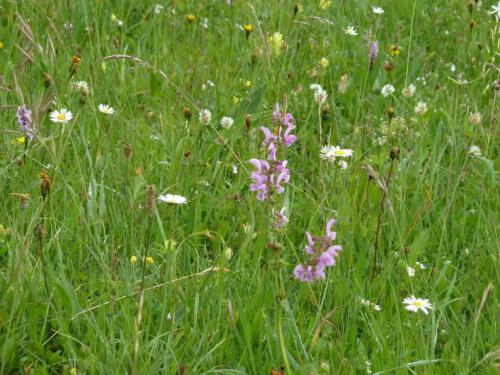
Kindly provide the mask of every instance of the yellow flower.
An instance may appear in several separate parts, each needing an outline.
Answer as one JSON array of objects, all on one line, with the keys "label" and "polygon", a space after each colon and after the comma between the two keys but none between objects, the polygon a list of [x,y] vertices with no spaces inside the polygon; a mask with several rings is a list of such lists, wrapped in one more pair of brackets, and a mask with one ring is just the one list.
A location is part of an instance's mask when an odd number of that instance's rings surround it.
[{"label": "yellow flower", "polygon": [[252,87],[252,82],[249,80],[248,80],[244,83],[244,87],[248,89]]},{"label": "yellow flower", "polygon": [[196,18],[194,14],[188,14],[186,17],[187,21],[190,23],[192,23],[195,19]]},{"label": "yellow flower", "polygon": [[152,256],[147,256],[145,259],[146,264],[154,264],[154,260]]},{"label": "yellow flower", "polygon": [[11,144],[22,145],[24,145],[26,143],[26,139],[23,135],[22,137],[19,137],[12,140]]},{"label": "yellow flower", "polygon": [[319,6],[321,9],[325,9],[331,6],[331,0],[320,0],[319,2]]},{"label": "yellow flower", "polygon": [[130,261],[131,264],[134,265],[135,265],[137,261],[137,257],[135,256],[131,256]]},{"label": "yellow flower", "polygon": [[401,49],[398,45],[394,44],[390,46],[389,51],[391,55],[392,56],[396,56],[400,55],[401,51]]},{"label": "yellow flower", "polygon": [[71,368],[70,373],[70,375],[76,375],[77,373],[77,369],[75,368]]},{"label": "yellow flower", "polygon": [[279,55],[284,48],[285,50],[286,46],[283,36],[280,32],[274,32],[272,36],[268,38],[268,42],[270,46],[271,50],[274,55]]},{"label": "yellow flower", "polygon": [[326,57],[322,57],[320,61],[320,66],[325,69],[329,67],[330,64],[328,59]]},{"label": "yellow flower", "polygon": [[234,96],[233,95],[232,101],[233,99],[233,104],[235,105],[239,104],[242,100],[241,98]]},{"label": "yellow flower", "polygon": [[253,26],[250,24],[244,24],[243,27],[243,31],[244,29],[247,38],[248,38],[250,34],[253,30]]},{"label": "yellow flower", "polygon": [[0,41],[0,48],[1,50],[4,46],[4,43]]}]

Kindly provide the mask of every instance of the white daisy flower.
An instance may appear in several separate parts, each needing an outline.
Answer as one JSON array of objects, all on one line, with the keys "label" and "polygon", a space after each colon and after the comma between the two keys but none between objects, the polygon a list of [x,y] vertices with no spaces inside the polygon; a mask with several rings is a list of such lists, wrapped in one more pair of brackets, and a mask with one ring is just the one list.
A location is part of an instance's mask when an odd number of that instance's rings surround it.
[{"label": "white daisy flower", "polygon": [[425,114],[428,110],[427,103],[420,101],[415,108],[415,112],[416,114],[421,116],[425,115]]},{"label": "white daisy flower", "polygon": [[358,35],[358,33],[356,29],[352,26],[348,26],[344,31],[347,35],[354,36]]},{"label": "white daisy flower", "polygon": [[115,109],[110,106],[106,104],[99,104],[98,106],[98,110],[102,113],[107,115],[111,115],[115,113]]},{"label": "white daisy flower", "polygon": [[212,113],[207,109],[202,109],[199,113],[199,120],[201,124],[205,125],[209,124],[212,118]]},{"label": "white daisy flower", "polygon": [[64,124],[68,122],[73,118],[73,114],[71,112],[64,108],[60,109],[62,110],[56,110],[51,112],[50,117],[51,121],[55,123],[62,123]]},{"label": "white daisy flower", "polygon": [[495,16],[497,22],[500,21],[500,1],[496,4],[498,5],[492,5],[491,9],[490,14]]},{"label": "white daisy flower", "polygon": [[220,125],[224,128],[228,129],[232,127],[234,123],[234,120],[230,117],[224,116],[226,117],[222,117],[220,121]]},{"label": "white daisy flower", "polygon": [[375,14],[379,14],[379,15],[384,13],[384,9],[382,8],[377,6],[373,6],[372,9],[373,13]]},{"label": "white daisy flower", "polygon": [[385,97],[387,97],[391,95],[395,92],[395,89],[393,85],[391,84],[387,84],[381,88],[381,94]]},{"label": "white daisy flower", "polygon": [[429,300],[427,299],[416,298],[413,294],[412,296],[408,297],[403,300],[403,302],[406,306],[405,307],[406,310],[413,312],[417,312],[420,310],[426,314],[428,314],[428,310],[433,309],[433,307]]},{"label": "white daisy flower", "polygon": [[184,196],[172,194],[166,194],[164,195],[160,195],[158,198],[159,201],[167,203],[180,205],[181,204],[186,204],[187,202],[187,198],[184,197]]},{"label": "white daisy flower", "polygon": [[336,160],[336,158],[341,157],[346,158],[344,157],[349,157],[353,155],[353,150],[349,149],[341,149],[340,146],[334,146],[326,145],[328,146],[323,146],[320,151],[320,158],[327,161],[332,162]]}]

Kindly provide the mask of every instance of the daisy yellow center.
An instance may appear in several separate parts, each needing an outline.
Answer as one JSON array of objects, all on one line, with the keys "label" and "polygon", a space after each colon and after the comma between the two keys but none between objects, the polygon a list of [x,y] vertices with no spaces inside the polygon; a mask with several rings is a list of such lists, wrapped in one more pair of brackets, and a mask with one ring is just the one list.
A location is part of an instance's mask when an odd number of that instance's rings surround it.
[{"label": "daisy yellow center", "polygon": [[341,156],[347,155],[345,154],[347,153],[343,150],[337,150],[336,153],[336,155]]},{"label": "daisy yellow center", "polygon": [[413,300],[412,305],[418,308],[423,307],[424,305],[422,301],[414,301]]},{"label": "daisy yellow center", "polygon": [[61,113],[60,112],[57,116],[58,121],[59,120],[63,120],[65,119],[65,115]]}]

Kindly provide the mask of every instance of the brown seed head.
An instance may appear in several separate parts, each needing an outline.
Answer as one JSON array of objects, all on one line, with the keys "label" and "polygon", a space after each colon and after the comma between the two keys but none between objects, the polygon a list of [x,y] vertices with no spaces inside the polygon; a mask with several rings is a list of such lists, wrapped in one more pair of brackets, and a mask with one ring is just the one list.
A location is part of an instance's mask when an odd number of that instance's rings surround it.
[{"label": "brown seed head", "polygon": [[130,144],[128,143],[127,142],[124,146],[124,155],[127,160],[130,159],[132,152],[132,148]]},{"label": "brown seed head", "polygon": [[46,231],[43,225],[44,224],[38,224],[35,229],[35,233],[36,237],[39,241],[42,241],[46,234]]},{"label": "brown seed head", "polygon": [[395,146],[395,147],[392,148],[390,152],[390,156],[391,160],[394,160],[398,158],[400,153],[400,148]]},{"label": "brown seed head", "polygon": [[153,215],[156,201],[156,190],[154,186],[150,185],[147,189],[147,210],[148,216],[152,216]]},{"label": "brown seed head", "polygon": [[187,121],[190,121],[192,117],[192,113],[189,108],[185,107],[183,109],[184,116]]},{"label": "brown seed head", "polygon": [[50,177],[46,172],[42,170],[39,175],[40,175],[40,190],[43,198],[47,198],[45,197],[50,193],[52,182]]}]

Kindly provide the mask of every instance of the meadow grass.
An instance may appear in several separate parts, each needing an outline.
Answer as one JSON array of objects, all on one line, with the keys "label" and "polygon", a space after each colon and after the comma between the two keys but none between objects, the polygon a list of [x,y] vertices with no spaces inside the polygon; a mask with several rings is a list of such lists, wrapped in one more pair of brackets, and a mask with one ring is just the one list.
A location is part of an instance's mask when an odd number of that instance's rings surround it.
[{"label": "meadow grass", "polygon": [[[498,111],[500,26],[490,12],[493,1],[279,1],[162,1],[159,8],[156,1],[7,1],[0,3],[0,374],[278,374],[282,371],[297,374],[494,374],[500,367],[498,288]],[[292,179],[274,203],[260,202],[250,189],[251,158],[266,158],[260,126],[269,126],[276,102],[295,116],[297,142],[285,150]],[[336,218],[337,243],[344,247],[325,279],[306,284],[294,278],[294,266],[305,261],[306,230],[320,236],[329,218]],[[354,150],[346,169],[320,158],[320,147],[329,144]],[[15,115],[22,104],[31,110],[36,137],[24,143]],[[287,225],[278,231],[271,228],[269,215],[270,203],[286,207]],[[402,300],[412,295],[429,300],[433,307],[428,314],[406,310]],[[172,204],[148,199],[148,186],[151,194],[178,194],[187,198],[187,204]],[[74,113],[72,120],[64,124],[51,122],[50,113],[63,107]],[[320,84],[329,96],[323,104],[315,103],[312,83]],[[202,109],[211,110],[212,120],[204,126],[197,116]],[[117,111],[109,116],[98,111],[98,104],[107,103]],[[369,45],[377,40],[379,52],[370,64]],[[380,93],[385,84],[393,84],[396,92],[385,97]],[[77,81],[87,81],[89,93],[72,88]],[[218,124],[223,115],[235,119],[231,128]],[[402,96],[402,90],[412,84],[417,88],[413,96]],[[428,104],[426,114],[414,113],[419,101]],[[269,39],[276,32],[282,33],[283,45]],[[357,29],[357,36],[345,33],[349,25]],[[384,8],[384,14],[373,13],[372,5]]]}]

